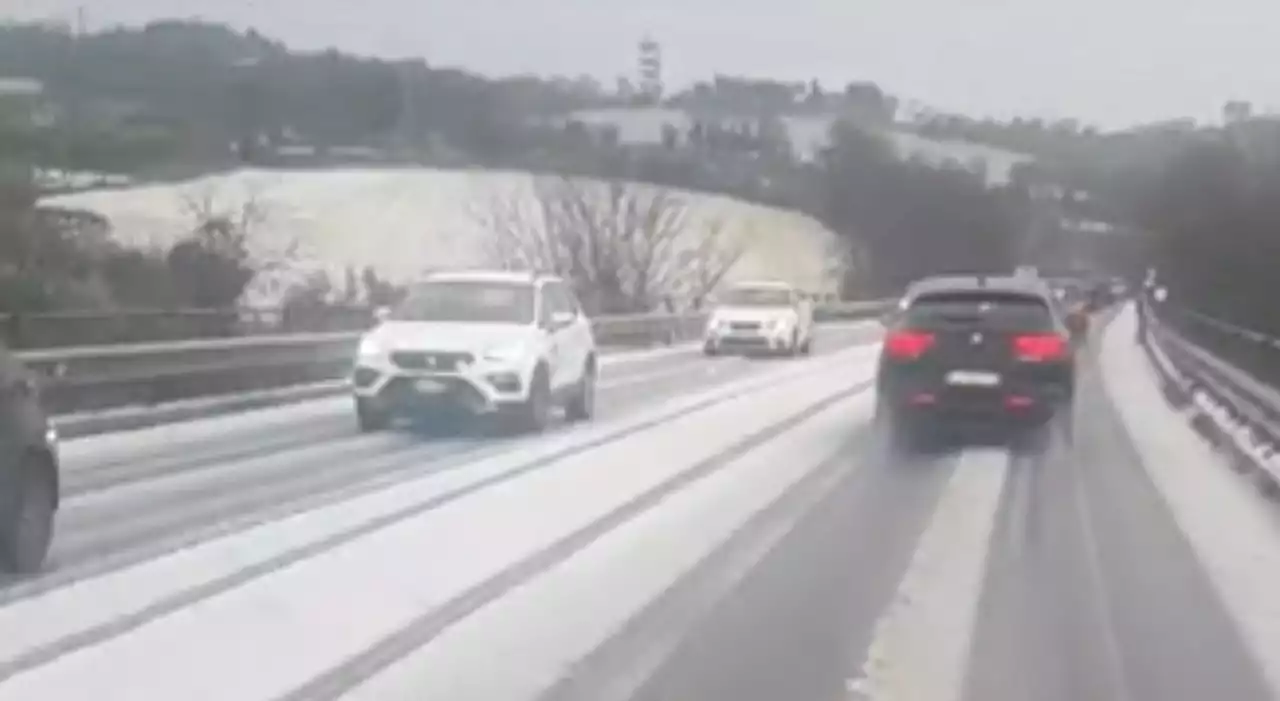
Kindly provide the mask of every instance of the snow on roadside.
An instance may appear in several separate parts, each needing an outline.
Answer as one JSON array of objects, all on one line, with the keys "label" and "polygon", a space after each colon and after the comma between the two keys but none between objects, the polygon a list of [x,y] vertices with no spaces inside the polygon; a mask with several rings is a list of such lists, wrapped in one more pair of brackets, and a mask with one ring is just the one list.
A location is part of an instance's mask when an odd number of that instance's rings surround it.
[{"label": "snow on roadside", "polygon": [[[386,278],[399,281],[411,279],[429,267],[482,264],[481,242],[486,234],[473,212],[498,198],[530,197],[528,173],[405,169],[311,171],[244,171],[201,178],[183,183],[92,191],[49,198],[46,203],[95,211],[111,220],[116,237],[131,246],[167,246],[190,229],[189,201],[213,198],[219,210],[236,211],[251,198],[265,210],[265,221],[251,245],[256,256],[275,260],[296,243],[296,268],[329,270],[336,277],[346,266],[371,266]],[[746,244],[748,251],[730,277],[780,277],[811,288],[822,286],[833,235],[813,218],[796,213],[720,197],[692,194],[689,228],[694,231],[722,221],[726,235]]]},{"label": "snow on roadside", "polygon": [[1142,458],[1143,465],[1170,508],[1244,638],[1274,695],[1280,697],[1280,600],[1280,517],[1272,504],[1261,498],[1248,482],[1239,478],[1224,463],[1223,456],[1189,426],[1189,414],[1169,406],[1160,391],[1160,380],[1139,347],[1133,342],[1136,319],[1131,308],[1116,318],[1104,338],[1101,362],[1105,388]]}]

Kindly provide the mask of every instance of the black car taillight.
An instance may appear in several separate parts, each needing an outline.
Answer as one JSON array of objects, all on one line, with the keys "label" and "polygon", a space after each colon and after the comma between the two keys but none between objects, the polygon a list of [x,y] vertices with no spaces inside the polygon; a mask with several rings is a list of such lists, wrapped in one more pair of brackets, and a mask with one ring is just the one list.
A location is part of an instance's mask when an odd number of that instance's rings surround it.
[{"label": "black car taillight", "polygon": [[1069,344],[1066,339],[1055,333],[1044,333],[1042,334],[1027,334],[1015,336],[1012,340],[1012,350],[1016,360],[1026,362],[1054,362],[1066,359],[1069,354]]},{"label": "black car taillight", "polygon": [[901,330],[891,332],[886,338],[884,344],[885,353],[891,358],[898,360],[914,360],[919,358],[935,345],[936,337],[933,333],[913,330]]}]

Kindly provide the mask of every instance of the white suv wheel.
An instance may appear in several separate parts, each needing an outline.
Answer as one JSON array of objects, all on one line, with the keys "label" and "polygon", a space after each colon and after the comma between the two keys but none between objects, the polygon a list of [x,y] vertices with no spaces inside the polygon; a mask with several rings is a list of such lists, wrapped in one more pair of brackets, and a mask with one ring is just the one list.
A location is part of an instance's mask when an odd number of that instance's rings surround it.
[{"label": "white suv wheel", "polygon": [[565,408],[566,418],[571,421],[582,421],[594,417],[596,385],[595,370],[589,367],[583,369],[583,375]]}]

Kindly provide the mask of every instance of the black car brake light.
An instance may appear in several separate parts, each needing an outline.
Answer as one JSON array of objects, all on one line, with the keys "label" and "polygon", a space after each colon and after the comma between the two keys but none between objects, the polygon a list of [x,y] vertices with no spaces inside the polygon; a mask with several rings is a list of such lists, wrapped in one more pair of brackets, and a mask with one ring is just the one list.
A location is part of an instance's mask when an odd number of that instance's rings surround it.
[{"label": "black car brake light", "polygon": [[1026,334],[1015,336],[1012,340],[1012,346],[1014,355],[1017,360],[1025,362],[1053,362],[1065,359],[1069,353],[1069,342],[1060,335],[1055,333],[1042,333],[1040,334]]},{"label": "black car brake light", "polygon": [[936,335],[929,332],[913,330],[899,330],[889,333],[885,340],[884,347],[887,356],[897,360],[915,360],[925,354],[936,342]]}]

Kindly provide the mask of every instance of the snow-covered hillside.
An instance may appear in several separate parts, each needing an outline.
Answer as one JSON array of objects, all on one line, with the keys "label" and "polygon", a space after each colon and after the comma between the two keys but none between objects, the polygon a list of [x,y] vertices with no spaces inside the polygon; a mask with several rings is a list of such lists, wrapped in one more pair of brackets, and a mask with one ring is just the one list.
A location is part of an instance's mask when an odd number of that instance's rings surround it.
[{"label": "snow-covered hillside", "polygon": [[[275,171],[243,171],[181,183],[86,192],[52,198],[49,203],[95,211],[108,217],[119,240],[136,246],[166,246],[193,228],[192,205],[239,213],[244,202],[255,201],[262,214],[250,245],[263,260],[280,260],[290,250],[288,267],[294,270],[324,268],[339,276],[347,266],[372,266],[390,280],[407,280],[429,267],[484,265],[484,241],[489,234],[476,212],[497,202],[511,203],[513,198],[531,198],[530,175],[512,172],[371,169],[293,172]],[[731,279],[766,276],[786,279],[813,289],[827,289],[832,234],[813,219],[799,214],[719,197],[690,194],[689,233],[694,236],[715,223],[722,225],[725,237],[742,242],[748,250],[730,275]],[[274,286],[265,281],[255,296],[262,302]]]}]

